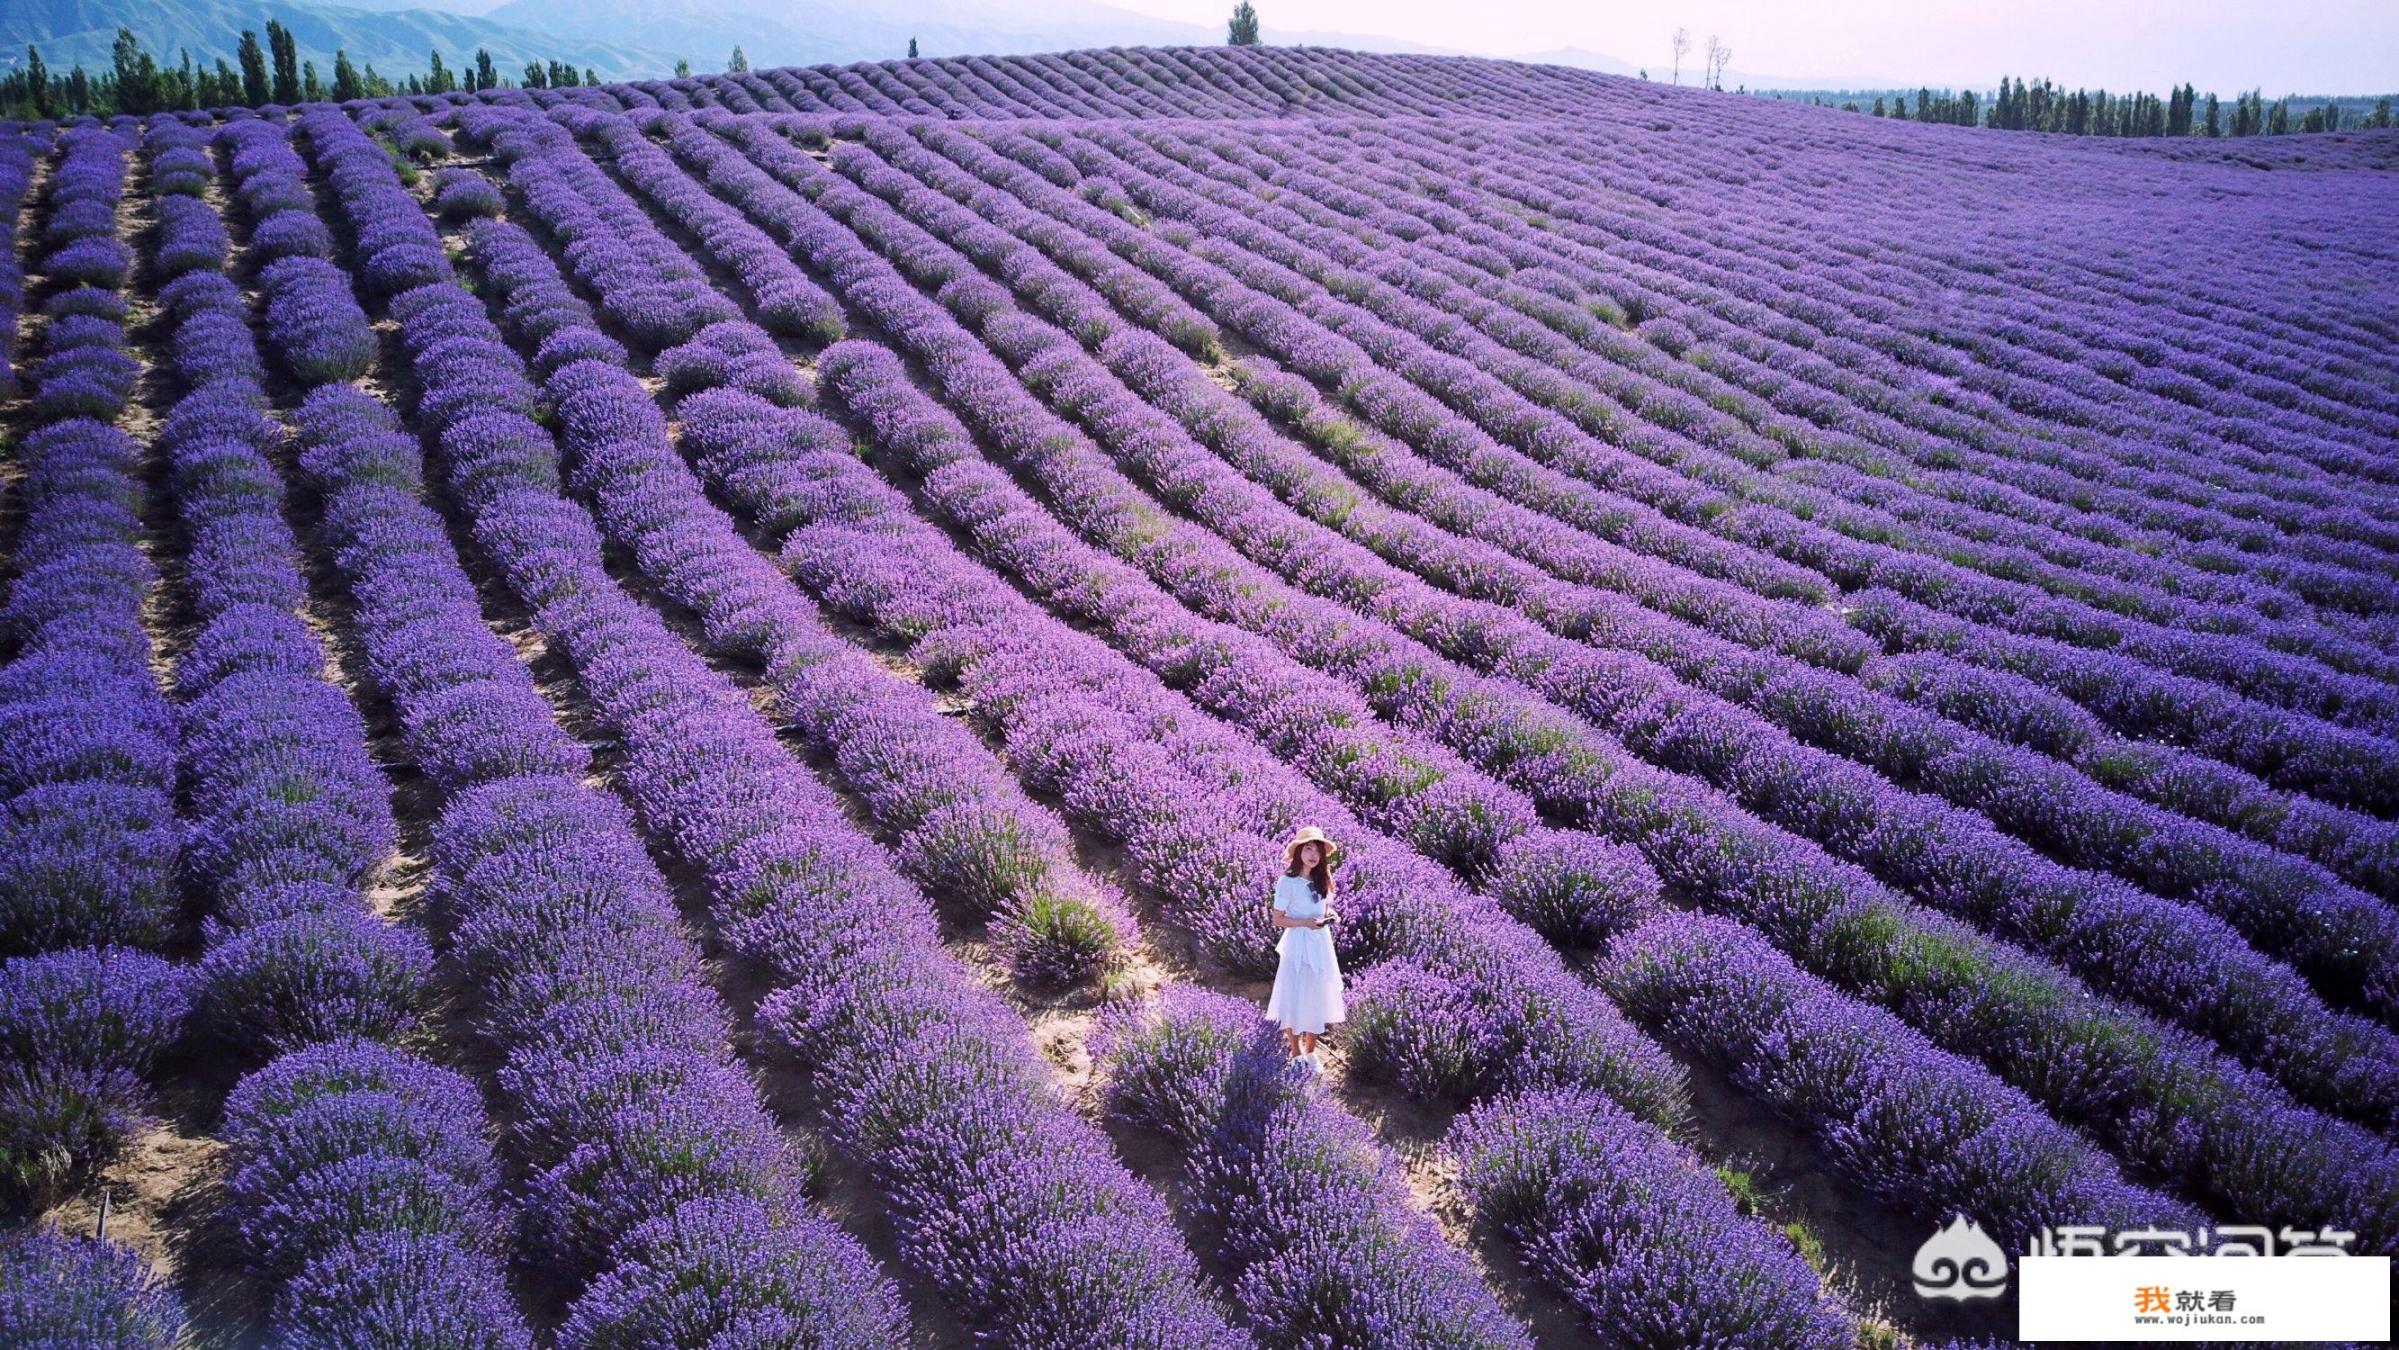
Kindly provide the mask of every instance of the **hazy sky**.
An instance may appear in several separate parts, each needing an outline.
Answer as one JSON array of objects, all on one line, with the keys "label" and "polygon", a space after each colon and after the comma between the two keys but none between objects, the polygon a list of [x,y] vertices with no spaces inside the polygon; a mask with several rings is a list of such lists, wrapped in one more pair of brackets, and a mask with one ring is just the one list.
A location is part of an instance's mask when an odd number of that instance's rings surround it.
[{"label": "hazy sky", "polygon": [[[1669,35],[1679,24],[1693,33],[1692,68],[1712,31],[1732,49],[1734,70],[1809,77],[1878,76],[1902,82],[1991,86],[2001,74],[2048,76],[2064,84],[2160,90],[2185,80],[2227,94],[2261,84],[2270,96],[2285,92],[2379,93],[2399,90],[2399,0],[1653,0],[1649,4],[1545,0],[1252,0],[1269,28],[1373,33],[1501,56],[1575,46],[1648,66],[1656,78],[1670,65]],[[1235,0],[1110,0],[1145,14],[1219,24]]]}]

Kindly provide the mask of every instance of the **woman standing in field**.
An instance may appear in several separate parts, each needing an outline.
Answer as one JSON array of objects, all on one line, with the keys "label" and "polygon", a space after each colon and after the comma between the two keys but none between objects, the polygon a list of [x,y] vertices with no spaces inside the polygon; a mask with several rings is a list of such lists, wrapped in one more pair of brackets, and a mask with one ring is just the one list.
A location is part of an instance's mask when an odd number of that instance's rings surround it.
[{"label": "woman standing in field", "polygon": [[1332,1024],[1346,1019],[1342,980],[1332,941],[1330,903],[1334,889],[1332,866],[1338,847],[1316,826],[1303,827],[1286,847],[1286,873],[1276,881],[1270,916],[1281,933],[1278,943],[1279,967],[1265,1015],[1281,1026],[1288,1054],[1313,1069],[1319,1067],[1315,1054],[1318,1037]]}]

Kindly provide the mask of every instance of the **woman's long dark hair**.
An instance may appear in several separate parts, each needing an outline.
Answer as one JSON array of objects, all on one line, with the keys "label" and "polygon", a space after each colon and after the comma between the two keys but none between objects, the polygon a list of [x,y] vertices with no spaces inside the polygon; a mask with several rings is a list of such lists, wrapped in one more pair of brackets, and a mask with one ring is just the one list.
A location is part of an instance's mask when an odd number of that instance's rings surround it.
[{"label": "woman's long dark hair", "polygon": [[1287,876],[1306,876],[1318,898],[1330,898],[1335,890],[1331,864],[1331,849],[1319,843],[1319,857],[1315,868],[1303,868],[1300,859],[1300,849],[1296,848],[1287,851]]}]

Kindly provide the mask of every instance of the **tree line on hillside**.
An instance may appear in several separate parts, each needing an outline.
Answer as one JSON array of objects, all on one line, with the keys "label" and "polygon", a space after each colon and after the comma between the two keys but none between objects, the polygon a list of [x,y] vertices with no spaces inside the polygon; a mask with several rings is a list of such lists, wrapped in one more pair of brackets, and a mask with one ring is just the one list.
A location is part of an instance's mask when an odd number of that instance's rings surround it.
[{"label": "tree line on hillside", "polygon": [[454,92],[520,85],[536,89],[601,83],[596,71],[553,60],[528,62],[515,78],[501,72],[488,50],[478,47],[472,60],[449,66],[438,50],[430,52],[426,70],[397,80],[351,61],[346,52],[337,50],[328,79],[312,60],[301,60],[291,29],[270,18],[263,43],[255,29],[241,32],[234,63],[219,57],[210,65],[198,64],[186,48],[175,65],[162,64],[128,28],[118,28],[110,67],[94,76],[79,64],[63,75],[51,71],[36,46],[28,45],[25,65],[0,77],[0,117],[25,119],[203,109]]},{"label": "tree line on hillside", "polygon": [[1800,97],[1819,106],[1835,106],[1884,118],[1991,128],[2108,137],[2238,137],[2388,128],[2398,125],[2391,96],[2379,97],[2368,109],[2361,100],[2301,100],[2289,95],[2268,102],[2257,89],[2239,95],[2227,105],[2213,92],[2202,95],[2188,82],[2172,89],[2163,98],[2147,92],[2116,94],[2106,90],[2066,89],[2045,78],[2037,81],[2002,77],[1996,97],[1987,100],[1973,91],[1917,89],[1912,102],[1908,94],[1849,97],[1773,92],[1773,98]]},{"label": "tree line on hillside", "polygon": [[2004,130],[2030,130],[2104,136],[2245,136],[2324,132],[2359,128],[2387,128],[2394,125],[2391,98],[2383,96],[2366,116],[2351,120],[2338,101],[2327,100],[2294,117],[2293,100],[2289,95],[2269,103],[2257,89],[2236,96],[2228,111],[2215,92],[2201,95],[2188,82],[2173,89],[2162,99],[2148,92],[2113,96],[2107,91],[2065,90],[2046,79],[2036,81],[2002,79],[1988,125]]}]

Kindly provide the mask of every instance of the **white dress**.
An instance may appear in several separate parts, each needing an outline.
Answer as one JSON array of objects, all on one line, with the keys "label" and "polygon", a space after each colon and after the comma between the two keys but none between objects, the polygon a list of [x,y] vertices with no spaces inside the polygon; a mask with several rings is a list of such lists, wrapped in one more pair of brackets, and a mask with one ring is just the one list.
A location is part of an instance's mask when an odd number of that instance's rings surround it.
[{"label": "white dress", "polygon": [[[1294,1032],[1322,1033],[1331,1023],[1342,1022],[1346,1015],[1341,975],[1329,929],[1290,928],[1282,931],[1277,947],[1281,959],[1265,1016]],[[1273,907],[1296,919],[1320,918],[1326,908],[1306,878],[1285,875],[1276,882]]]}]

